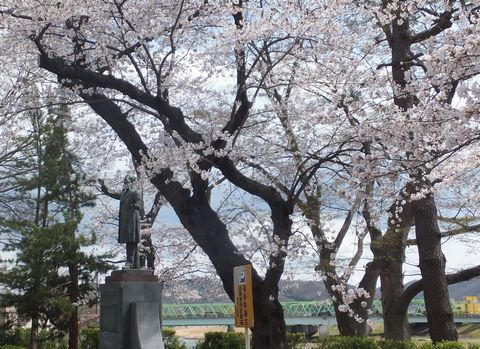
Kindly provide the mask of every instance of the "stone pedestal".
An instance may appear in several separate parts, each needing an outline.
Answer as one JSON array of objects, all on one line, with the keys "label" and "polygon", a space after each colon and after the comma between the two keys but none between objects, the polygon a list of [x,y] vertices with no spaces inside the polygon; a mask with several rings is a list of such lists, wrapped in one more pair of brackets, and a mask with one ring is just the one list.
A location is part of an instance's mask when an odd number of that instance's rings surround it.
[{"label": "stone pedestal", "polygon": [[164,349],[161,331],[161,304],[162,284],[158,282],[158,278],[149,270],[126,269],[112,272],[111,276],[106,278],[106,283],[100,286],[100,349]]}]

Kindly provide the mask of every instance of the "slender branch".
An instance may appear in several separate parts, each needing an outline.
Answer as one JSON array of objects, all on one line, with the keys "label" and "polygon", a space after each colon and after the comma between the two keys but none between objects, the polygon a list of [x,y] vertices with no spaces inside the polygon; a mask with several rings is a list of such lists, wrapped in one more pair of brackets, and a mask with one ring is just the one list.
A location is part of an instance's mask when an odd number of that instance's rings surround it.
[{"label": "slender branch", "polygon": [[286,195],[288,195],[289,191],[287,187],[276,178],[273,176],[271,174],[268,170],[264,168],[259,164],[243,159],[244,160],[240,160],[245,163],[251,167],[258,170],[265,176],[281,191]]},{"label": "slender branch", "polygon": [[[360,259],[363,254],[363,247],[364,237],[366,237],[362,234],[357,235],[358,240],[357,245],[357,250],[355,254],[352,258],[349,263],[349,269],[353,270],[356,266],[360,260]],[[342,279],[347,283],[352,274],[350,273],[344,273],[346,274],[342,275]]]},{"label": "slender branch", "polygon": [[358,210],[361,202],[361,198],[358,194],[347,215],[341,228],[334,242],[335,247],[338,251],[350,227],[352,221],[355,214]]}]

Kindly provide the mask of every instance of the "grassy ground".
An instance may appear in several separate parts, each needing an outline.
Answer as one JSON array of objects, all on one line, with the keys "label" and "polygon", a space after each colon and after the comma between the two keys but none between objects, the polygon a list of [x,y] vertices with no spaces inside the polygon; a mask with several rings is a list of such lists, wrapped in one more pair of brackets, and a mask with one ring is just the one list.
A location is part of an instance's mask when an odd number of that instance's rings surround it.
[{"label": "grassy ground", "polygon": [[[463,324],[457,326],[457,330],[459,335],[459,341],[463,342],[468,343],[480,344],[480,324]],[[383,335],[383,324],[379,323],[373,324],[372,334],[380,336]],[[412,340],[420,342],[425,341],[429,341],[430,339],[427,331],[425,334],[412,336]]]},{"label": "grassy ground", "polygon": [[[227,332],[227,326],[186,326],[184,327],[175,327],[176,335],[183,338],[201,340],[206,332]],[[465,324],[457,327],[459,335],[459,340],[462,342],[480,344],[480,324]],[[380,337],[383,335],[383,323],[374,323],[372,327],[372,335]],[[420,342],[429,340],[428,332],[427,334],[419,336],[413,336],[412,339]],[[338,335],[338,330],[335,324],[329,328],[329,335]],[[243,333],[243,328],[236,328],[235,331]]]},{"label": "grassy ground", "polygon": [[[182,338],[191,339],[203,339],[204,333],[209,332],[227,332],[227,326],[178,326],[180,327],[175,327],[176,335]],[[245,329],[241,328],[235,328],[235,332],[239,332],[243,333]]]},{"label": "grassy ground", "polygon": [[460,341],[468,343],[480,344],[480,324],[465,324],[458,327],[458,330]]}]

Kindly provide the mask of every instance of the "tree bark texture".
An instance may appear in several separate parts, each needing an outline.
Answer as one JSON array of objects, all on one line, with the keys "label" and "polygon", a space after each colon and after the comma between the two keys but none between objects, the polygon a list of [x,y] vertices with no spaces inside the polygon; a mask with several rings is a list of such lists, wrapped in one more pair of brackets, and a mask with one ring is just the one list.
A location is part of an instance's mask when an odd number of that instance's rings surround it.
[{"label": "tree bark texture", "polygon": [[78,266],[75,261],[71,261],[68,265],[69,273],[69,299],[72,304],[74,304],[72,311],[69,317],[68,342],[68,349],[78,349],[79,341],[78,309],[79,293],[79,273]]},{"label": "tree bark texture", "polygon": [[[192,236],[209,257],[217,272],[230,299],[234,300],[233,277],[233,267],[251,263],[240,254],[229,238],[227,229],[209,206],[192,208],[193,214],[180,213],[180,219],[186,228],[192,232]],[[254,270],[253,278],[254,319],[256,325],[251,329],[253,335],[252,344],[254,348],[277,349],[286,348],[286,327],[283,314],[283,310],[278,300],[278,282],[274,279],[268,277],[263,281]]]},{"label": "tree bark texture", "polygon": [[[229,237],[227,228],[209,204],[207,195],[194,196],[193,200],[187,200],[176,197],[182,193],[182,189],[162,191],[176,212],[182,224],[186,228],[197,243],[208,256],[221,280],[224,288],[230,299],[234,302],[233,267],[251,263],[237,249]],[[278,282],[283,271],[283,262],[277,260],[277,265],[269,267],[264,280],[253,269],[253,276],[254,326],[251,330],[253,335],[252,342],[253,348],[264,349],[286,349],[286,326],[282,307],[278,299]],[[275,229],[283,230],[283,234],[290,231],[291,225],[288,209],[273,209],[272,218]],[[162,185],[158,185],[159,190],[165,189]]]},{"label": "tree bark texture", "polygon": [[414,208],[416,235],[419,257],[419,262],[423,283],[423,287],[427,317],[429,325],[430,336],[433,342],[439,342],[443,340],[447,340],[454,341],[458,340],[458,335],[455,325],[449,298],[448,285],[445,273],[445,257],[442,252],[441,245],[441,233],[437,223],[437,211],[433,194],[427,194],[427,196],[421,199],[416,202]]},{"label": "tree bark texture", "polygon": [[[412,209],[415,222],[422,277],[424,281],[424,295],[431,338],[435,342],[443,339],[448,340],[457,340],[457,334],[448,297],[448,289],[445,274],[445,259],[441,251],[440,238],[440,233],[436,219],[436,209],[433,196],[429,196],[417,201]],[[391,49],[391,68],[394,84],[394,103],[405,112],[413,107],[416,97],[409,87],[410,83],[406,77],[408,71],[412,66],[410,58],[414,56],[411,47],[414,43],[418,43],[438,34],[451,26],[451,12],[446,11],[440,18],[433,31],[429,30],[414,35],[408,18],[402,18],[400,9],[396,18],[392,21],[391,25],[383,28]],[[385,287],[385,292],[391,292],[392,300],[399,297],[400,283],[395,281],[390,287]],[[416,170],[410,170],[411,178],[419,178],[425,173],[420,165]],[[394,335],[389,329],[391,323],[389,319],[385,319],[385,334]],[[398,307],[401,302],[391,303],[392,309],[399,308],[397,316],[404,312],[403,307]],[[402,272],[400,268],[389,263],[386,272],[390,269],[394,273]],[[413,153],[406,152],[407,159],[414,159]],[[412,130],[409,135],[411,140],[415,138]],[[384,298],[384,289],[382,281],[382,298]],[[389,312],[391,308],[387,308],[384,312]],[[393,291],[394,287],[397,283],[397,289]],[[382,278],[389,278],[385,274]]]},{"label": "tree bark texture", "polygon": [[396,305],[404,290],[403,277],[404,244],[402,243],[405,233],[390,227],[382,238],[375,243],[372,248],[374,252],[374,263],[378,264],[380,269],[381,291],[382,313],[384,321],[384,330],[385,338],[390,339],[403,340],[410,339],[410,333],[407,312],[400,312]]},{"label": "tree bark texture", "polygon": [[[367,321],[369,317],[368,312],[373,302],[378,274],[373,264],[369,263],[366,268],[365,274],[358,287],[363,288],[370,294],[370,298],[358,297],[349,305],[354,314],[338,310],[343,303],[342,300],[343,294],[337,290],[336,286],[339,284],[345,285],[345,282],[341,281],[335,270],[334,266],[329,265],[330,253],[334,253],[325,246],[322,250],[320,256],[321,264],[321,269],[324,274],[324,284],[332,300],[338,329],[341,336],[367,336],[369,332]],[[366,306],[362,306],[362,302],[366,302]],[[357,319],[353,316],[357,314]]]},{"label": "tree bark texture", "polygon": [[[372,249],[374,253],[374,261],[380,266],[381,293],[384,322],[385,337],[389,339],[410,339],[410,334],[407,313],[402,311],[396,306],[399,298],[402,294],[404,289],[403,280],[403,268],[405,245],[410,225],[407,207],[403,207],[402,221],[390,223],[387,232],[377,241]],[[408,18],[401,21],[393,20],[391,26],[385,26],[384,31],[391,50],[391,72],[394,83],[394,104],[405,111],[413,107],[413,95],[406,90],[407,85],[406,74],[410,66],[403,63],[408,61],[411,43],[409,37],[410,27]],[[389,209],[390,214],[394,217],[400,204],[397,200]],[[401,223],[398,228],[396,223]]]},{"label": "tree bark texture", "polygon": [[384,323],[384,329],[385,339],[406,340],[410,339],[410,332],[407,311],[398,311],[400,310],[397,306],[398,301],[404,291],[403,276],[403,262],[400,260],[385,260],[382,264],[382,270],[380,275],[381,283],[381,294],[382,308]]},{"label": "tree bark texture", "polygon": [[[316,267],[316,270],[321,272],[324,285],[329,295],[332,300],[338,329],[341,336],[367,336],[369,331],[367,320],[369,317],[368,310],[371,306],[374,297],[378,272],[373,272],[372,263],[368,264],[363,278],[358,287],[364,288],[372,297],[368,298],[361,297],[354,300],[350,307],[358,317],[364,321],[357,321],[352,313],[341,311],[339,309],[343,295],[335,286],[340,285],[346,286],[346,281],[338,275],[335,265],[330,262],[336,261],[330,257],[336,254],[336,250],[340,247],[339,234],[333,245],[326,241],[324,233],[321,228],[320,209],[320,195],[306,195],[306,204],[300,206],[304,215],[310,222],[310,229],[316,242],[319,256],[319,263]],[[361,304],[364,300],[368,304],[365,308]]]},{"label": "tree bark texture", "polygon": [[[389,209],[389,215],[391,218],[388,223],[388,228],[384,235],[371,243],[371,249],[374,255],[374,263],[379,271],[381,283],[381,298],[384,323],[385,338],[403,340],[410,339],[410,334],[407,311],[398,306],[398,302],[404,291],[403,276],[403,265],[405,258],[405,250],[406,242],[410,229],[413,224],[413,217],[411,211],[411,205],[404,200],[404,196],[409,194],[401,194],[400,198],[395,201]],[[404,190],[408,191],[411,190],[411,186],[407,185]]]},{"label": "tree bark texture", "polygon": [[[378,267],[374,262],[369,262],[365,267],[365,272],[363,277],[358,286],[358,288],[362,288],[369,293],[370,297],[368,298],[361,297],[355,300],[356,301],[352,304],[352,308],[365,322],[355,322],[356,336],[368,336],[370,332],[370,328],[367,322],[369,318],[368,310],[370,310],[376,295],[376,287],[379,276]],[[362,306],[362,302],[366,302],[366,306]]]},{"label": "tree bark texture", "polygon": [[381,240],[381,251],[377,251],[373,261],[379,264],[380,268],[381,291],[382,313],[384,321],[384,327],[385,339],[406,340],[410,339],[410,333],[407,312],[398,308],[398,301],[404,291],[403,274],[403,260],[404,246],[402,243],[404,233],[393,230],[389,230]]},{"label": "tree bark texture", "polygon": [[336,320],[338,329],[341,336],[356,336],[356,327],[355,320],[346,312],[338,310],[343,303],[341,302],[343,294],[336,289],[337,285],[341,284],[345,285],[346,284],[340,281],[334,266],[330,265],[330,254],[335,252],[325,247],[320,251],[320,265],[316,268],[321,270],[323,274],[324,285],[332,301]]},{"label": "tree bark texture", "polygon": [[38,340],[39,324],[38,322],[39,320],[37,315],[33,315],[35,316],[32,316],[31,323],[30,336],[28,349],[37,349],[38,345]]}]

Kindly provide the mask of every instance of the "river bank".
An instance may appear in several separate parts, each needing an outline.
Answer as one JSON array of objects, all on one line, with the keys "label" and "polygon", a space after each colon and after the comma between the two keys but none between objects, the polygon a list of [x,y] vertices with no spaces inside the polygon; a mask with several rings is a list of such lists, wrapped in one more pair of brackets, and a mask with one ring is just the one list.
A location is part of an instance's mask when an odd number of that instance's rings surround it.
[{"label": "river bank", "polygon": [[[182,343],[186,344],[187,349],[193,349],[198,342],[203,339],[205,332],[227,332],[227,326],[180,326],[175,328],[176,334],[179,338]],[[243,333],[243,328],[235,328],[235,332],[239,332]]]},{"label": "river bank", "polygon": [[[174,328],[178,337],[180,338],[181,342],[187,344],[187,349],[193,349],[198,342],[203,339],[205,332],[227,332],[227,326],[180,326]],[[480,324],[459,324],[457,327],[459,333],[460,341],[466,343],[471,343],[480,344]],[[383,333],[383,324],[378,323],[373,325],[373,331],[372,335],[375,337],[381,338]],[[416,342],[429,341],[428,332],[426,332],[421,335],[417,334],[412,337]],[[330,335],[338,335],[338,331],[335,325],[329,328]],[[243,333],[243,328],[235,328],[235,331]]]}]

